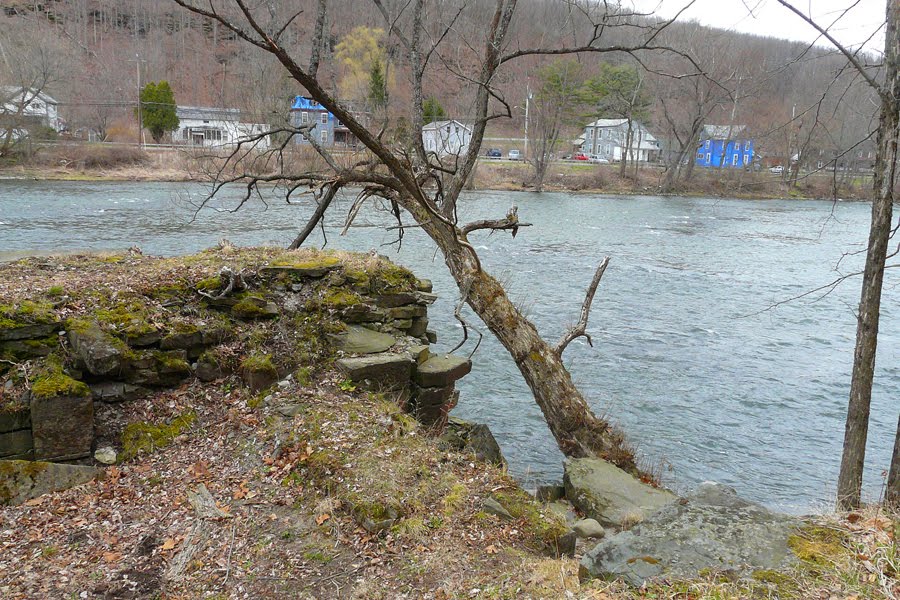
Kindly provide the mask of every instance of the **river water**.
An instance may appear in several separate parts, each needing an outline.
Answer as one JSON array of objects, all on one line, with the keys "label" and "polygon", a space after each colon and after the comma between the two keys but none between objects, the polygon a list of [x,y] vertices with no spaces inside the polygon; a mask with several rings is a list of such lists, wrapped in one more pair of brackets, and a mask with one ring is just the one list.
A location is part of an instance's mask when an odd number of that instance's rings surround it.
[{"label": "river water", "polygon": [[[826,507],[831,501],[839,463],[854,338],[859,278],[849,279],[829,294],[817,293],[779,305],[861,267],[869,219],[869,205],[812,201],[766,201],[480,192],[466,195],[460,203],[461,220],[499,217],[517,203],[521,220],[533,223],[514,239],[505,234],[472,234],[486,270],[499,277],[548,339],[554,340],[577,318],[585,288],[603,255],[613,257],[594,302],[589,330],[595,347],[576,340],[565,354],[573,376],[596,410],[620,424],[648,463],[663,470],[664,481],[681,492],[706,479],[729,483],[745,496],[782,510],[799,513]],[[168,255],[190,253],[228,239],[234,243],[287,245],[311,210],[308,203],[288,205],[276,197],[250,200],[239,212],[232,212],[241,190],[229,189],[209,207],[195,211],[207,188],[197,184],[40,182],[0,180],[0,255],[28,251],[142,248],[145,253]],[[561,457],[528,390],[508,355],[478,322],[486,337],[474,357],[474,372],[460,383],[459,416],[488,423],[500,442],[515,475],[529,484],[561,478]],[[432,325],[439,335],[438,350],[451,348],[462,338],[452,314],[457,289],[423,233],[409,229],[398,252],[384,212],[366,210],[345,238],[338,235],[350,198],[342,198],[325,227],[329,247],[381,252],[434,282],[441,299],[431,308]],[[865,483],[869,497],[878,497],[889,459],[900,403],[899,327],[897,279],[888,270]]]}]

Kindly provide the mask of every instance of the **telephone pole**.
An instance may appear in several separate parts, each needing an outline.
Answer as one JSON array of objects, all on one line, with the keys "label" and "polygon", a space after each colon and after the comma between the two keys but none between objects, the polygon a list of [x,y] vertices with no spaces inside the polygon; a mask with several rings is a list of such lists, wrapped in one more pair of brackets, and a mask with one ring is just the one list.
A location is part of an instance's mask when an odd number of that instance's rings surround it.
[{"label": "telephone pole", "polygon": [[141,62],[147,62],[141,59],[139,54],[135,54],[135,58],[128,61],[129,62],[135,62],[137,74],[137,144],[140,149],[142,146],[142,103],[140,97],[142,85],[141,80],[141,70],[140,68]]}]

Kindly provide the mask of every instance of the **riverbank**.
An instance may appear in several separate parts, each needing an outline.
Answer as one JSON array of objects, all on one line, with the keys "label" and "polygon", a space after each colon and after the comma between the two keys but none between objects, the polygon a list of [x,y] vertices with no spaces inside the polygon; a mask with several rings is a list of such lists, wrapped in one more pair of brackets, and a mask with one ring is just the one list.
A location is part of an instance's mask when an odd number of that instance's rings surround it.
[{"label": "riverbank", "polygon": [[[23,165],[0,167],[0,178],[79,181],[120,181],[165,182],[210,181],[210,163],[205,158],[199,159],[195,152],[170,148],[152,148],[142,151],[130,147],[84,144],[45,148]],[[757,199],[818,199],[867,200],[871,195],[871,179],[861,176],[854,177],[826,172],[803,174],[794,186],[788,185],[781,175],[767,172],[725,171],[696,169],[690,180],[676,182],[671,191],[671,195]],[[618,165],[599,165],[567,161],[551,163],[542,190],[550,192],[629,195],[658,193],[665,176],[664,169],[654,165],[643,166],[622,176]],[[525,162],[490,159],[481,159],[476,167],[470,188],[476,190],[513,191],[532,191],[533,168]],[[290,159],[303,164],[315,162],[310,156],[298,155]]]},{"label": "riverbank", "polygon": [[[263,318],[271,307],[248,296],[230,308],[232,313],[247,315],[214,352],[218,366],[243,365],[202,379],[191,376],[151,389],[143,398],[98,403],[97,446],[110,446],[119,455],[104,477],[65,491],[51,492],[14,507],[0,507],[0,590],[4,597],[685,598],[811,597],[891,598],[897,593],[896,523],[875,509],[847,516],[810,518],[790,543],[799,557],[796,566],[736,580],[729,573],[708,572],[692,579],[667,578],[636,590],[621,582],[579,581],[579,556],[592,546],[581,542],[574,557],[557,556],[561,519],[549,504],[533,500],[503,469],[428,433],[389,394],[366,390],[333,365],[334,355],[318,342],[335,329],[334,310],[354,312],[353,295],[339,293],[340,279],[314,277],[297,291],[314,310],[288,317]],[[342,272],[355,287],[408,294],[426,286],[408,273],[367,256],[227,247],[183,258],[159,259],[134,253],[30,259],[0,266],[0,310],[5,321],[18,319],[35,325],[65,316],[68,322],[99,318],[103,331],[132,345],[148,342],[150,330],[169,331],[177,324],[181,340],[194,339],[196,332],[222,330],[222,307],[212,311],[199,291],[217,297],[224,286],[220,268],[259,274],[266,265],[310,273],[346,264]],[[6,356],[0,389],[6,401],[41,376],[40,358],[21,361],[11,370]],[[254,391],[244,374],[270,357],[277,377]],[[256,311],[234,313],[242,302]],[[191,496],[204,488],[206,504]],[[492,499],[510,516],[499,516]]]}]

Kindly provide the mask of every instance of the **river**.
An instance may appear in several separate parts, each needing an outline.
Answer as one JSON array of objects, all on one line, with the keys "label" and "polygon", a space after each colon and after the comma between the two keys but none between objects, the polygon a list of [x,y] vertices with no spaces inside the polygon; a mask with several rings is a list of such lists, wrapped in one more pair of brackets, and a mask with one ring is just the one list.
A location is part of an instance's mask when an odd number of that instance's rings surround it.
[{"label": "river", "polygon": [[[820,292],[787,302],[860,267],[868,229],[869,205],[852,203],[595,196],[553,193],[479,192],[465,195],[460,202],[461,220],[501,217],[514,202],[522,220],[535,224],[517,235],[476,233],[471,236],[486,270],[497,276],[546,337],[554,341],[577,318],[585,289],[603,255],[613,257],[594,302],[589,330],[595,347],[576,340],[564,355],[574,378],[598,412],[620,424],[648,464],[662,470],[663,481],[681,492],[706,479],[732,484],[743,495],[777,509],[798,513],[828,508],[833,496],[840,455],[852,357],[859,278],[850,279],[828,294]],[[241,190],[232,188],[210,206],[196,211],[207,188],[197,184],[44,182],[0,180],[0,256],[25,251],[121,249],[136,245],[149,254],[173,255],[198,251],[226,238],[236,244],[288,244],[311,209],[308,201],[289,205],[275,196],[251,199],[239,212],[232,212]],[[488,423],[501,444],[514,474],[527,485],[561,478],[561,457],[529,392],[508,355],[479,323],[486,336],[474,357],[474,372],[460,383],[459,416]],[[325,227],[329,247],[379,252],[433,280],[440,299],[431,310],[432,322],[439,335],[438,350],[451,348],[462,335],[452,315],[456,289],[435,249],[420,231],[408,229],[399,252],[386,214],[368,208],[345,238],[338,235],[351,198],[341,198]],[[887,273],[865,485],[869,497],[879,495],[896,428],[900,381],[897,279]]]}]

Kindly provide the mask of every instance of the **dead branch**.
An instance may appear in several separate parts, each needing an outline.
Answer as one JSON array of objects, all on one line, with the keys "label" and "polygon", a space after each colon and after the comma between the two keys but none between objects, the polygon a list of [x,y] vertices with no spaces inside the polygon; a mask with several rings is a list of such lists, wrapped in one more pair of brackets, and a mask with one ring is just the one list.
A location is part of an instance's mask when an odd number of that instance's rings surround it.
[{"label": "dead branch", "polygon": [[598,286],[603,275],[608,265],[610,258],[605,257],[597,268],[591,283],[587,290],[585,298],[581,310],[580,318],[577,324],[571,328],[560,340],[554,349],[557,356],[561,356],[564,351],[571,342],[579,337],[585,337],[589,345],[593,347],[591,336],[586,331],[592,302]]},{"label": "dead branch", "polygon": [[525,227],[532,226],[532,224],[518,221],[517,206],[513,205],[510,209],[505,218],[493,220],[478,220],[465,225],[461,229],[462,237],[466,237],[473,231],[486,229],[494,231],[499,230],[507,230],[511,231],[512,237],[516,237],[519,227]]}]

